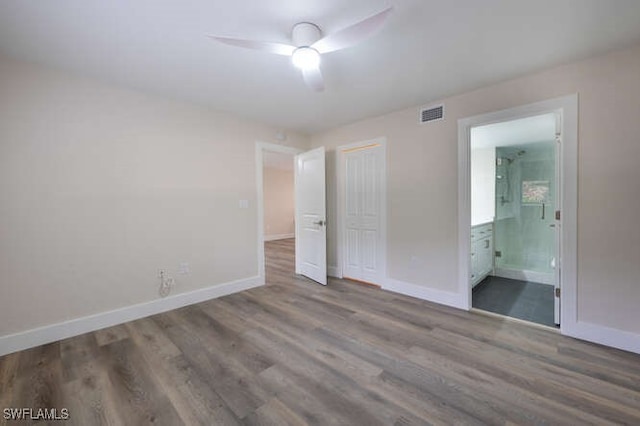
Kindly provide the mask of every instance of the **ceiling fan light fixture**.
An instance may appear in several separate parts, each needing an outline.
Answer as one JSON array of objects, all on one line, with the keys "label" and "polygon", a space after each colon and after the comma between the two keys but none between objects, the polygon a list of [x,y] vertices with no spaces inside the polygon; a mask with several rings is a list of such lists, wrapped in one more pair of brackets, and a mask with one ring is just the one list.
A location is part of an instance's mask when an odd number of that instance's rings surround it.
[{"label": "ceiling fan light fixture", "polygon": [[299,47],[293,52],[292,57],[292,63],[298,68],[302,70],[306,70],[317,69],[320,64],[320,56],[319,52],[315,49],[311,47]]},{"label": "ceiling fan light fixture", "polygon": [[324,83],[320,67],[321,59],[319,55],[350,47],[364,40],[381,28],[393,8],[390,7],[361,21],[357,22],[331,34],[323,35],[321,29],[315,24],[308,22],[299,22],[293,26],[291,36],[291,43],[285,43],[239,39],[231,37],[209,35],[214,39],[225,44],[263,51],[291,57],[293,65],[301,70],[304,81],[311,88],[319,92],[324,90]]}]

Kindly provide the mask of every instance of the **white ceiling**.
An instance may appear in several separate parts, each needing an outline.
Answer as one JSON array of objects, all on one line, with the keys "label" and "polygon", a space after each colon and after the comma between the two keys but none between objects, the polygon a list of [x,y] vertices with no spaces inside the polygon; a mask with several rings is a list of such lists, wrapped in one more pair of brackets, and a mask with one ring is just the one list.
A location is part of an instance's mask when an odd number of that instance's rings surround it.
[{"label": "white ceiling", "polygon": [[540,142],[551,142],[555,140],[556,130],[556,118],[555,114],[547,114],[515,120],[471,128],[471,150],[501,147],[514,146]]},{"label": "white ceiling", "polygon": [[[526,1],[502,0],[349,0],[190,0],[180,1],[158,0],[1,0],[0,5],[0,53],[154,93],[211,106],[283,128],[311,133],[396,109],[427,103],[439,98],[640,41],[640,0],[544,0]],[[288,42],[291,26],[300,21],[313,21],[328,34],[392,5],[396,8],[384,28],[376,35],[357,46],[323,56],[322,68],[327,89],[322,94],[309,90],[288,58],[219,44],[204,36],[209,33],[261,40]]]}]

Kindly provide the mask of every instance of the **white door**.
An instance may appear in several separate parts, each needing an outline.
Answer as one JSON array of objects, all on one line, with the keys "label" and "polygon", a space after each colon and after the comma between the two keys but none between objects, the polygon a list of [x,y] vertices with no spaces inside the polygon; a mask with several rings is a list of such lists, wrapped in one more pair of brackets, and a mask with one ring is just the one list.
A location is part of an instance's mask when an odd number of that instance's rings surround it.
[{"label": "white door", "polygon": [[295,224],[296,273],[306,276],[323,285],[327,285],[326,244],[326,219],[325,196],[325,147],[321,147],[295,156],[295,195],[296,201]]},{"label": "white door", "polygon": [[383,217],[382,212],[385,207],[382,202],[384,186],[384,147],[379,144],[343,150],[344,193],[345,223],[344,221],[343,240],[344,253],[343,260],[343,277],[362,281],[382,285],[383,277],[384,243],[381,231]]},{"label": "white door", "polygon": [[561,236],[561,213],[560,209],[562,197],[561,190],[562,187],[561,148],[562,141],[561,136],[561,119],[560,114],[557,114],[556,125],[556,139],[555,172],[556,183],[555,188],[555,207],[556,205],[555,219],[553,224],[555,235],[555,248],[554,291],[554,323],[559,325],[561,320],[560,315],[561,292],[560,288],[561,282],[561,270],[562,262],[561,255],[562,251],[561,246],[562,241]]}]

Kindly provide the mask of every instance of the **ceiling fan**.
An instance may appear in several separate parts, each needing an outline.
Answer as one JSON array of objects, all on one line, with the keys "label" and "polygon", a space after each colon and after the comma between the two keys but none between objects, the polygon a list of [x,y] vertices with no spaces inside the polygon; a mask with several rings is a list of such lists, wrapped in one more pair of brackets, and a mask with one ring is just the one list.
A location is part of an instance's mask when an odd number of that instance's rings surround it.
[{"label": "ceiling fan", "polygon": [[390,7],[361,21],[336,32],[323,37],[322,31],[317,25],[307,22],[301,22],[294,25],[292,29],[292,44],[247,40],[211,35],[209,37],[226,44],[283,55],[291,57],[293,65],[301,70],[305,82],[308,86],[317,91],[324,91],[324,83],[320,67],[320,55],[352,46],[367,38],[382,27],[393,8]]}]

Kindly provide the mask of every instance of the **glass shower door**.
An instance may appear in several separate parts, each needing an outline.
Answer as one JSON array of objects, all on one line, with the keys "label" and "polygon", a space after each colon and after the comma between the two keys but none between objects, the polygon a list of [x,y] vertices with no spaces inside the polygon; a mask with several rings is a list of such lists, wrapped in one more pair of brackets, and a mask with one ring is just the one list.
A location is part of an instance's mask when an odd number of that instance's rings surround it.
[{"label": "glass shower door", "polygon": [[[496,147],[495,247],[496,253],[495,263],[497,275],[516,278],[523,281],[557,286],[558,262],[556,251],[557,240],[555,212],[557,207],[556,141],[548,141],[523,145]],[[548,304],[555,303],[550,298]],[[556,314],[556,321],[560,320]]]}]

